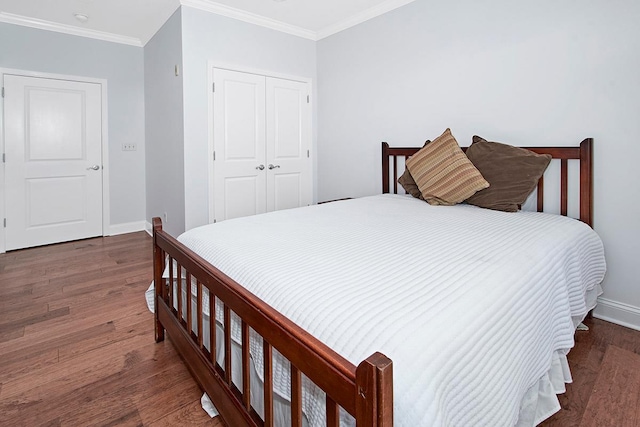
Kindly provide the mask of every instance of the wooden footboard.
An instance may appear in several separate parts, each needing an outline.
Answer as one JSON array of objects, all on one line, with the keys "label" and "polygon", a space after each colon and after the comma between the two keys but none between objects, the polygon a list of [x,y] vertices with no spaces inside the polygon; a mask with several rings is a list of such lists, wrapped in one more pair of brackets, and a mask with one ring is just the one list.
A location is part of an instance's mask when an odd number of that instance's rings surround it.
[{"label": "wooden footboard", "polygon": [[[274,402],[272,358],[274,348],[290,362],[291,393],[290,406],[292,426],[302,426],[302,374],[326,393],[326,426],[339,426],[339,408],[341,407],[355,418],[357,427],[374,426],[393,426],[393,403],[392,362],[384,355],[376,353],[355,366],[306,332],[162,230],[160,218],[153,218],[155,305],[155,335],[157,343],[163,340],[166,331],[199,385],[211,398],[228,426],[274,426],[273,406]],[[264,396],[253,396],[264,401],[264,417],[260,417],[251,404],[250,359],[258,356],[249,352],[250,328],[262,337],[264,372]],[[231,312],[241,319],[242,381],[241,390],[232,382],[231,331]],[[214,296],[223,303],[224,333],[224,361],[222,365],[216,361],[216,306]],[[203,324],[204,311],[210,313],[209,335],[210,349],[206,349]],[[196,286],[194,311],[189,296],[186,304],[182,303],[183,285],[188,296],[193,282]],[[169,263],[169,278],[163,278],[165,262]],[[209,297],[206,311],[203,296],[208,291]]]}]

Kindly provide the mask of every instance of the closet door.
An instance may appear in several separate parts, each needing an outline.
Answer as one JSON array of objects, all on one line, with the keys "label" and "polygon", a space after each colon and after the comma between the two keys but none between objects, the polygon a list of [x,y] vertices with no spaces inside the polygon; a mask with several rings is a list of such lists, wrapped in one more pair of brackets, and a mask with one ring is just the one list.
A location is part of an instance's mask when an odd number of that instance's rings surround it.
[{"label": "closet door", "polygon": [[311,173],[309,153],[311,136],[310,127],[310,118],[309,89],[307,83],[289,80],[266,77],[266,123],[267,211],[292,208],[309,205],[311,201]]},{"label": "closet door", "polygon": [[213,189],[215,220],[219,221],[266,212],[266,187],[265,142],[265,76],[219,69],[213,69],[215,89],[213,104],[213,130],[215,159],[213,163],[214,185]]}]

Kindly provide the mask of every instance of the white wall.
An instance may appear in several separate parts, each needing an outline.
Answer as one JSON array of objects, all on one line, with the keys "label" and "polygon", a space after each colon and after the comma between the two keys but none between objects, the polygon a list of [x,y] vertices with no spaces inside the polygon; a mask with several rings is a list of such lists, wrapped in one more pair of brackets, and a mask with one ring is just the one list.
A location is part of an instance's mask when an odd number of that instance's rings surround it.
[{"label": "white wall", "polygon": [[[188,7],[182,7],[182,46],[184,70],[184,120],[185,226],[188,229],[208,223],[208,126],[208,96],[211,89],[208,84],[208,71],[207,62],[211,60],[218,64],[225,64],[274,72],[288,75],[311,78],[315,89],[316,71],[316,44],[312,41],[251,24]],[[311,151],[315,151],[315,132]]]},{"label": "white wall", "polygon": [[163,228],[175,236],[184,231],[185,205],[183,99],[183,74],[175,75],[175,65],[182,69],[182,40],[181,13],[179,8],[172,16],[144,47],[145,123],[147,145],[146,158],[146,202],[147,222],[155,215],[163,219]]},{"label": "white wall", "polygon": [[640,132],[640,26],[640,3],[633,0],[597,1],[582,0],[519,2],[501,0],[436,2],[420,0],[318,42],[318,200],[380,193],[380,140],[396,145],[420,146],[425,139],[437,136],[448,126],[462,145],[469,145],[473,134],[516,145],[575,145],[587,136],[595,138],[595,229],[604,241],[609,268],[604,284],[605,293],[596,313],[640,329],[640,279],[635,266],[640,249],[640,178],[636,163],[640,155],[640,145],[634,139]]},{"label": "white wall", "polygon": [[[106,79],[108,91],[108,121],[110,209],[111,230],[133,231],[131,227],[141,229],[139,225],[144,224],[145,212],[145,157],[143,61],[142,48],[24,27],[0,22],[0,67],[30,71]],[[137,151],[122,152],[121,148],[123,143],[136,143]]]}]

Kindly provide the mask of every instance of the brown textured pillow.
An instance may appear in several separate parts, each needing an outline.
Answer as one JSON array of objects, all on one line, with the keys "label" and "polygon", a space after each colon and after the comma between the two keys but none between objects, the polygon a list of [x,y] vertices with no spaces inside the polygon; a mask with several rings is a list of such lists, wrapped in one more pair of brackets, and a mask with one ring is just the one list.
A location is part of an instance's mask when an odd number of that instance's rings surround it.
[{"label": "brown textured pillow", "polygon": [[[404,188],[405,192],[420,200],[424,200],[416,183],[409,171],[405,166],[405,170],[398,180],[398,183]],[[423,147],[430,143],[432,141],[428,140],[424,143]]]},{"label": "brown textured pillow", "polygon": [[481,190],[465,201],[470,204],[491,209],[509,212],[516,212],[534,189],[550,162],[551,156],[547,154],[541,155],[528,150],[497,142],[490,142],[478,136],[473,136],[473,143],[466,151],[467,156],[490,184],[489,188]]},{"label": "brown textured pillow", "polygon": [[450,129],[446,129],[444,133],[420,150],[406,162],[409,170],[425,200],[431,205],[454,205],[467,199],[476,192],[489,186],[487,182],[466,156],[451,133]]}]

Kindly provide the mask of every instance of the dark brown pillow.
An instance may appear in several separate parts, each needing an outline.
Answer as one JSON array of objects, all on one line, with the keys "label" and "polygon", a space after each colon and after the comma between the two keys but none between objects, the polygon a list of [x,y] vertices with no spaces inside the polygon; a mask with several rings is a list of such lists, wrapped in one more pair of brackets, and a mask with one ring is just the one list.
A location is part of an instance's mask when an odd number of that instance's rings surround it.
[{"label": "dark brown pillow", "polygon": [[[404,188],[405,192],[420,200],[424,200],[424,199],[415,181],[411,175],[409,171],[405,165],[405,170],[398,180],[398,183]],[[432,141],[428,140],[424,143],[423,147],[430,143]]]},{"label": "dark brown pillow", "polygon": [[478,136],[473,136],[473,144],[466,150],[466,155],[490,184],[488,188],[479,191],[467,199],[467,203],[485,208],[509,212],[516,212],[535,188],[540,178],[550,163],[551,156],[547,154],[541,155],[526,149],[496,142],[490,142]]}]

